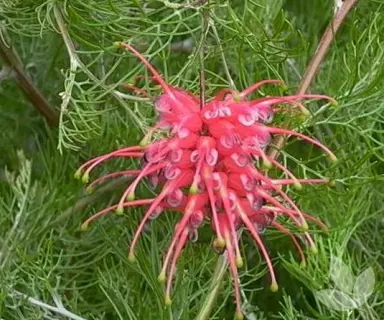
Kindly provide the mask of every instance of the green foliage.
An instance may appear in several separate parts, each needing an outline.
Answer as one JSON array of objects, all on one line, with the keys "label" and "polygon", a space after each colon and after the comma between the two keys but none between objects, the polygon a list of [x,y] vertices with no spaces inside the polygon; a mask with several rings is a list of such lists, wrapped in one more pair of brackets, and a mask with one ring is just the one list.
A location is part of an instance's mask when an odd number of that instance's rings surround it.
[{"label": "green foliage", "polygon": [[[243,88],[262,78],[282,78],[293,93],[333,13],[332,1],[261,0],[210,1],[202,8],[174,7],[165,1],[76,0],[56,1],[5,1],[0,6],[0,37],[6,31],[32,79],[53,106],[61,112],[59,129],[48,129],[12,79],[3,79],[0,88],[0,307],[0,319],[194,319],[208,295],[217,257],[211,250],[209,228],[202,230],[199,242],[186,247],[179,264],[171,309],[163,304],[163,289],[157,280],[163,253],[167,249],[175,221],[174,217],[167,216],[157,220],[140,243],[137,264],[128,263],[126,249],[142,210],[131,210],[121,217],[112,214],[98,221],[85,234],[79,231],[79,223],[94,212],[117,201],[124,182],[110,187],[104,192],[89,196],[72,175],[84,160],[124,145],[136,144],[145,128],[153,123],[155,117],[150,101],[122,88],[121,84],[134,82],[137,75],[148,75],[144,67],[131,55],[113,46],[114,41],[130,41],[156,66],[170,83],[199,93],[199,68],[204,65],[207,97],[224,87]],[[291,123],[297,129],[316,136],[338,154],[339,162],[333,166],[316,150],[292,139],[280,158],[299,177],[331,176],[336,182],[335,187],[307,187],[301,191],[290,191],[302,208],[325,221],[330,228],[328,235],[321,234],[315,227],[311,227],[319,249],[318,256],[309,255],[306,268],[301,268],[288,238],[272,230],[264,235],[278,272],[280,292],[269,293],[265,265],[256,248],[247,238],[243,238],[245,265],[240,274],[246,319],[384,319],[383,300],[383,221],[384,123],[384,12],[380,1],[360,1],[346,20],[311,87],[311,91],[334,96],[340,103],[336,108],[316,102],[308,104],[313,116],[303,122],[296,121],[291,115],[278,117],[278,121]],[[334,286],[328,274],[331,255],[340,256],[356,275],[371,265],[377,277],[374,293],[363,307],[352,311],[340,312],[331,310],[315,299],[314,291]],[[234,311],[231,282],[229,274],[221,286],[211,319],[231,319]],[[160,91],[146,78],[139,83],[154,96]],[[103,167],[103,172],[135,164],[114,162]],[[203,13],[209,11],[208,32],[204,36]],[[278,88],[264,87],[262,95],[281,93]],[[204,37],[204,62],[200,61],[198,47]]]}]

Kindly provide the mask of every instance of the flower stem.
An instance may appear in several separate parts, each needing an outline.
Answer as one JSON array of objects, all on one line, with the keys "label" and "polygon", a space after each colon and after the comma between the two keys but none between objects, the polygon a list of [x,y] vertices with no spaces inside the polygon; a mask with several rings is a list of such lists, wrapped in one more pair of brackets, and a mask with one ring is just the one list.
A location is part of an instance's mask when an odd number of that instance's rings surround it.
[{"label": "flower stem", "polygon": [[3,28],[0,32],[0,56],[4,63],[14,75],[16,80],[26,96],[30,101],[35,108],[44,116],[48,124],[52,126],[58,126],[58,115],[56,111],[52,108],[39,90],[32,81],[26,74],[22,63],[16,52],[12,48],[5,40],[5,31]]},{"label": "flower stem", "polygon": [[200,42],[198,48],[199,53],[200,69],[200,109],[203,109],[205,104],[205,69],[204,64],[206,45],[205,47],[205,42],[209,29],[209,11],[204,9],[202,9],[202,32]]},{"label": "flower stem", "polygon": [[204,302],[200,310],[200,311],[195,320],[204,320],[209,319],[210,314],[213,307],[215,303],[225,272],[227,268],[227,263],[226,254],[221,254],[218,259],[209,289],[209,293]]},{"label": "flower stem", "polygon": [[[336,33],[342,24],[350,10],[354,7],[358,0],[345,0],[343,4],[334,17],[330,23],[325,31],[315,52],[298,87],[297,94],[303,94],[307,91],[317,72],[319,67],[325,56],[331,44],[334,39]],[[277,135],[274,139],[271,148],[268,153],[271,158],[277,158],[280,152],[283,149],[286,139],[287,138],[281,135]]]}]

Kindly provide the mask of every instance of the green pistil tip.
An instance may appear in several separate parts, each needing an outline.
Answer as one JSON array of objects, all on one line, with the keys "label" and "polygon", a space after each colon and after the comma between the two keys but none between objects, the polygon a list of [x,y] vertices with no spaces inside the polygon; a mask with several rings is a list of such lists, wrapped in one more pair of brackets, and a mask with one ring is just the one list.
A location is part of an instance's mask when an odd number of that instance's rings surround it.
[{"label": "green pistil tip", "polygon": [[189,190],[189,194],[192,194],[193,195],[198,193],[198,186],[196,184],[192,184]]},{"label": "green pistil tip", "polygon": [[129,253],[128,260],[129,262],[134,263],[136,260],[136,258],[134,254],[133,253]]},{"label": "green pistil tip", "polygon": [[165,295],[165,304],[166,306],[170,306],[172,303],[172,302],[171,298],[167,295],[166,297]]},{"label": "green pistil tip", "polygon": [[321,226],[321,230],[325,233],[328,234],[329,230],[327,226]]},{"label": "green pistil tip", "polygon": [[273,282],[270,287],[270,290],[273,292],[277,292],[278,290],[278,284],[275,282]]},{"label": "green pistil tip", "polygon": [[88,223],[83,223],[82,225],[81,223],[80,230],[83,231],[87,231],[89,226]]},{"label": "green pistil tip", "polygon": [[339,106],[338,102],[335,100],[334,99],[331,103],[332,106],[336,108]]},{"label": "green pistil tip", "polygon": [[294,183],[293,186],[296,190],[302,190],[302,188],[303,188],[301,183],[297,181],[297,182]]},{"label": "green pistil tip", "polygon": [[124,211],[124,210],[123,206],[118,206],[116,210],[116,214],[119,215],[123,215]]},{"label": "green pistil tip", "polygon": [[308,116],[307,116],[302,113],[301,113],[297,116],[297,120],[301,122],[303,122],[307,120],[308,118]]},{"label": "green pistil tip", "polygon": [[92,187],[88,187],[85,189],[88,194],[91,194],[94,190],[94,188]]},{"label": "green pistil tip", "polygon": [[244,264],[243,260],[241,256],[237,256],[236,259],[236,264],[237,268],[242,268]]},{"label": "green pistil tip", "polygon": [[213,245],[216,249],[221,250],[223,250],[225,248],[226,244],[224,239],[220,237],[221,238],[216,238],[213,243]]},{"label": "green pistil tip", "polygon": [[79,169],[75,172],[74,177],[76,179],[80,179],[82,175],[82,171],[83,170]]},{"label": "green pistil tip", "polygon": [[288,91],[288,86],[284,83],[283,82],[280,86],[281,88],[284,92],[287,91]]},{"label": "green pistil tip", "polygon": [[305,232],[307,232],[309,229],[309,227],[306,221],[304,221],[301,226],[299,226],[300,231]]},{"label": "green pistil tip", "polygon": [[319,254],[318,253],[318,250],[316,246],[314,245],[313,244],[310,248],[310,252],[315,255]]},{"label": "green pistil tip", "polygon": [[119,41],[117,41],[113,43],[113,46],[117,48],[121,47],[121,42]]},{"label": "green pistil tip", "polygon": [[242,313],[242,312],[237,311],[235,314],[235,320],[243,320],[244,318],[243,314]]},{"label": "green pistil tip", "polygon": [[300,268],[305,268],[306,266],[306,261],[301,261],[300,266]]},{"label": "green pistil tip", "polygon": [[165,283],[166,279],[166,276],[164,272],[161,272],[158,277],[158,281],[161,283]]},{"label": "green pistil tip", "polygon": [[150,138],[146,137],[144,138],[140,141],[139,146],[144,147],[148,145],[149,143],[149,139]]},{"label": "green pistil tip", "polygon": [[86,172],[82,177],[81,179],[84,184],[88,183],[89,181],[89,174]]},{"label": "green pistil tip", "polygon": [[232,97],[235,102],[238,102],[242,100],[239,92],[237,91],[236,91],[232,93]]},{"label": "green pistil tip", "polygon": [[127,197],[127,201],[131,201],[135,200],[135,195],[134,191],[133,191],[129,193]]},{"label": "green pistil tip", "polygon": [[311,114],[309,110],[305,108],[303,108],[301,109],[302,115],[306,118],[308,118]]},{"label": "green pistil tip", "polygon": [[328,186],[335,187],[336,185],[336,181],[334,180],[329,180],[328,184],[330,185]]},{"label": "green pistil tip", "polygon": [[263,169],[270,169],[272,168],[272,164],[269,160],[265,159],[263,159],[262,166]]},{"label": "green pistil tip", "polygon": [[335,163],[339,162],[338,161],[337,157],[333,154],[330,154],[329,157],[330,161]]}]

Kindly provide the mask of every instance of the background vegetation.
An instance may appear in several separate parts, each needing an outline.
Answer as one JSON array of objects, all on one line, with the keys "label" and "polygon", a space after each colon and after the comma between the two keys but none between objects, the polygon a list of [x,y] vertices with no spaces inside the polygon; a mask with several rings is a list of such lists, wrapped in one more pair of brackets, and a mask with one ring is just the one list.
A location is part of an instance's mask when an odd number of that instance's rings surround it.
[{"label": "background vegetation", "polygon": [[[140,210],[132,210],[123,217],[109,216],[99,221],[86,233],[79,232],[79,224],[88,216],[118,199],[123,184],[114,184],[89,197],[72,174],[84,160],[125,145],[136,144],[144,128],[153,122],[154,114],[151,103],[122,88],[121,84],[135,81],[135,75],[148,74],[134,57],[112,47],[114,41],[130,41],[141,50],[172,84],[199,93],[199,70],[204,65],[206,95],[211,96],[222,87],[243,88],[263,78],[281,78],[288,84],[290,93],[294,92],[334,12],[333,0],[250,0],[212,1],[203,8],[210,15],[208,32],[204,33],[203,9],[175,5],[166,1],[112,0],[32,0],[3,0],[0,4],[0,37],[17,51],[28,75],[43,94],[50,105],[61,113],[58,128],[49,127],[24,95],[15,79],[2,68],[0,88],[0,319],[194,319],[209,293],[209,285],[218,257],[211,249],[209,228],[204,229],[197,244],[188,245],[179,263],[172,308],[164,308],[163,289],[157,281],[162,255],[169,242],[174,222],[171,216],[156,220],[141,242],[136,265],[127,262],[127,249],[130,238],[140,216]],[[296,254],[287,238],[269,229],[264,235],[277,270],[280,290],[277,294],[269,292],[265,265],[257,250],[246,236],[242,240],[246,265],[240,274],[246,319],[383,319],[384,205],[383,189],[384,155],[384,14],[382,0],[361,0],[347,17],[311,86],[311,92],[326,94],[338,99],[338,108],[327,107],[315,102],[308,105],[314,116],[302,123],[288,114],[275,120],[315,136],[335,151],[340,161],[333,167],[315,150],[292,139],[280,159],[299,176],[329,176],[336,180],[336,187],[306,187],[303,191],[291,193],[303,209],[319,217],[329,225],[331,231],[326,235],[313,231],[320,250],[317,256],[309,255],[307,268],[300,268]],[[356,275],[369,266],[375,270],[376,282],[374,293],[365,305],[357,310],[341,312],[331,310],[315,299],[314,291],[334,286],[329,277],[330,255],[341,257]],[[231,319],[234,311],[230,274],[224,278],[211,319]],[[146,79],[140,83],[155,95],[160,91]],[[103,172],[115,169],[124,164],[115,162],[104,166]],[[282,94],[274,87],[265,87],[262,94]],[[204,37],[203,64],[198,50]]]}]

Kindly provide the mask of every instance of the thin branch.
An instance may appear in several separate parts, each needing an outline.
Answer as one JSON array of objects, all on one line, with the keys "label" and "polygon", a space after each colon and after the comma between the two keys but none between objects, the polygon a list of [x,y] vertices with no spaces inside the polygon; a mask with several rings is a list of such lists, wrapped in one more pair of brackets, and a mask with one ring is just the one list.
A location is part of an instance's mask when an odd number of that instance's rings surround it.
[{"label": "thin branch", "polygon": [[[72,91],[75,84],[77,70],[80,66],[77,56],[73,55],[69,55],[70,60],[69,75],[66,80],[65,87],[64,91],[61,93],[62,101],[60,108],[61,110],[59,120],[59,128],[63,127],[64,119],[64,115],[67,113],[67,109],[71,100],[72,95]],[[75,52],[75,48],[66,31],[64,27],[64,22],[62,17],[57,6],[54,6],[54,14],[61,34],[68,52]],[[63,136],[63,130],[59,130],[59,143],[58,148],[61,152],[61,144],[64,139]]]},{"label": "thin branch", "polygon": [[204,5],[208,0],[197,0],[190,2],[178,3],[174,3],[166,0],[162,0],[163,4],[167,7],[175,9],[184,8],[198,8]]},{"label": "thin branch", "polygon": [[[56,111],[52,108],[39,90],[34,84],[30,78],[25,73],[23,65],[20,59],[17,55],[15,51],[5,42],[5,37],[0,35],[0,56],[6,66],[11,70],[15,77],[20,87],[36,109],[45,117],[49,125],[54,126],[58,126],[58,115]],[[2,33],[4,33],[4,30],[0,30]]]},{"label": "thin branch", "polygon": [[209,31],[209,10],[206,10],[202,9],[202,31],[201,38],[198,49],[199,53],[200,67],[200,109],[203,109],[205,104],[205,66],[204,68],[205,53],[206,47],[205,42],[207,35]]},{"label": "thin branch", "polygon": [[348,13],[354,6],[358,0],[346,0],[340,9],[338,10],[336,15],[327,28],[321,39],[315,54],[312,58],[299,86],[297,94],[302,94],[306,92],[312,81],[331,44],[339,28],[345,19]]},{"label": "thin branch", "polygon": [[87,320],[67,310],[63,305],[60,298],[58,296],[54,295],[53,296],[54,299],[57,305],[58,306],[53,306],[46,303],[37,299],[31,297],[23,293],[18,291],[13,291],[14,295],[20,296],[25,299],[31,304],[39,307],[44,309],[45,311],[54,312],[63,316],[69,319],[76,320]]},{"label": "thin branch", "polygon": [[[81,71],[85,74],[96,84],[111,94],[130,114],[132,118],[139,126],[142,131],[144,126],[142,121],[137,114],[128,107],[123,98],[127,96],[117,91],[112,89],[113,86],[109,86],[104,83],[95,76],[84,64],[81,60],[76,51],[68,30],[67,25],[63,16],[63,11],[59,4],[54,4],[54,13],[57,25],[66,47],[69,56],[70,62],[70,70],[75,70]],[[66,99],[70,98],[71,93],[69,91],[73,86],[70,82],[74,80],[73,75],[75,74],[72,72],[68,80],[70,84],[66,86],[63,96],[62,108],[66,108],[67,104]],[[60,151],[63,145],[63,141],[60,137],[61,133],[59,132],[59,143],[58,148]],[[130,100],[142,101],[142,98],[136,98],[132,97]]]},{"label": "thin branch", "polygon": [[[301,81],[296,94],[304,94],[307,90],[314,78],[322,61],[324,60],[325,56],[328,51],[337,31],[342,24],[350,10],[354,7],[358,0],[345,0],[343,4],[337,12],[335,16],[330,23],[327,28],[321,39],[316,51],[311,60]],[[286,139],[284,136],[279,135],[274,138],[271,149],[269,151],[269,156],[273,158],[277,158],[280,151],[284,146]]]},{"label": "thin branch", "polygon": [[210,284],[208,297],[204,301],[203,305],[200,311],[195,320],[205,320],[209,319],[212,309],[217,297],[224,275],[227,268],[227,259],[225,254],[220,255],[216,264],[215,270]]},{"label": "thin branch", "polygon": [[218,44],[221,56],[222,63],[223,63],[224,70],[226,74],[229,85],[231,89],[236,90],[236,87],[234,82],[231,76],[227,62],[225,57],[224,50],[221,44],[219,35],[213,20],[211,18],[209,22],[213,32]]}]

